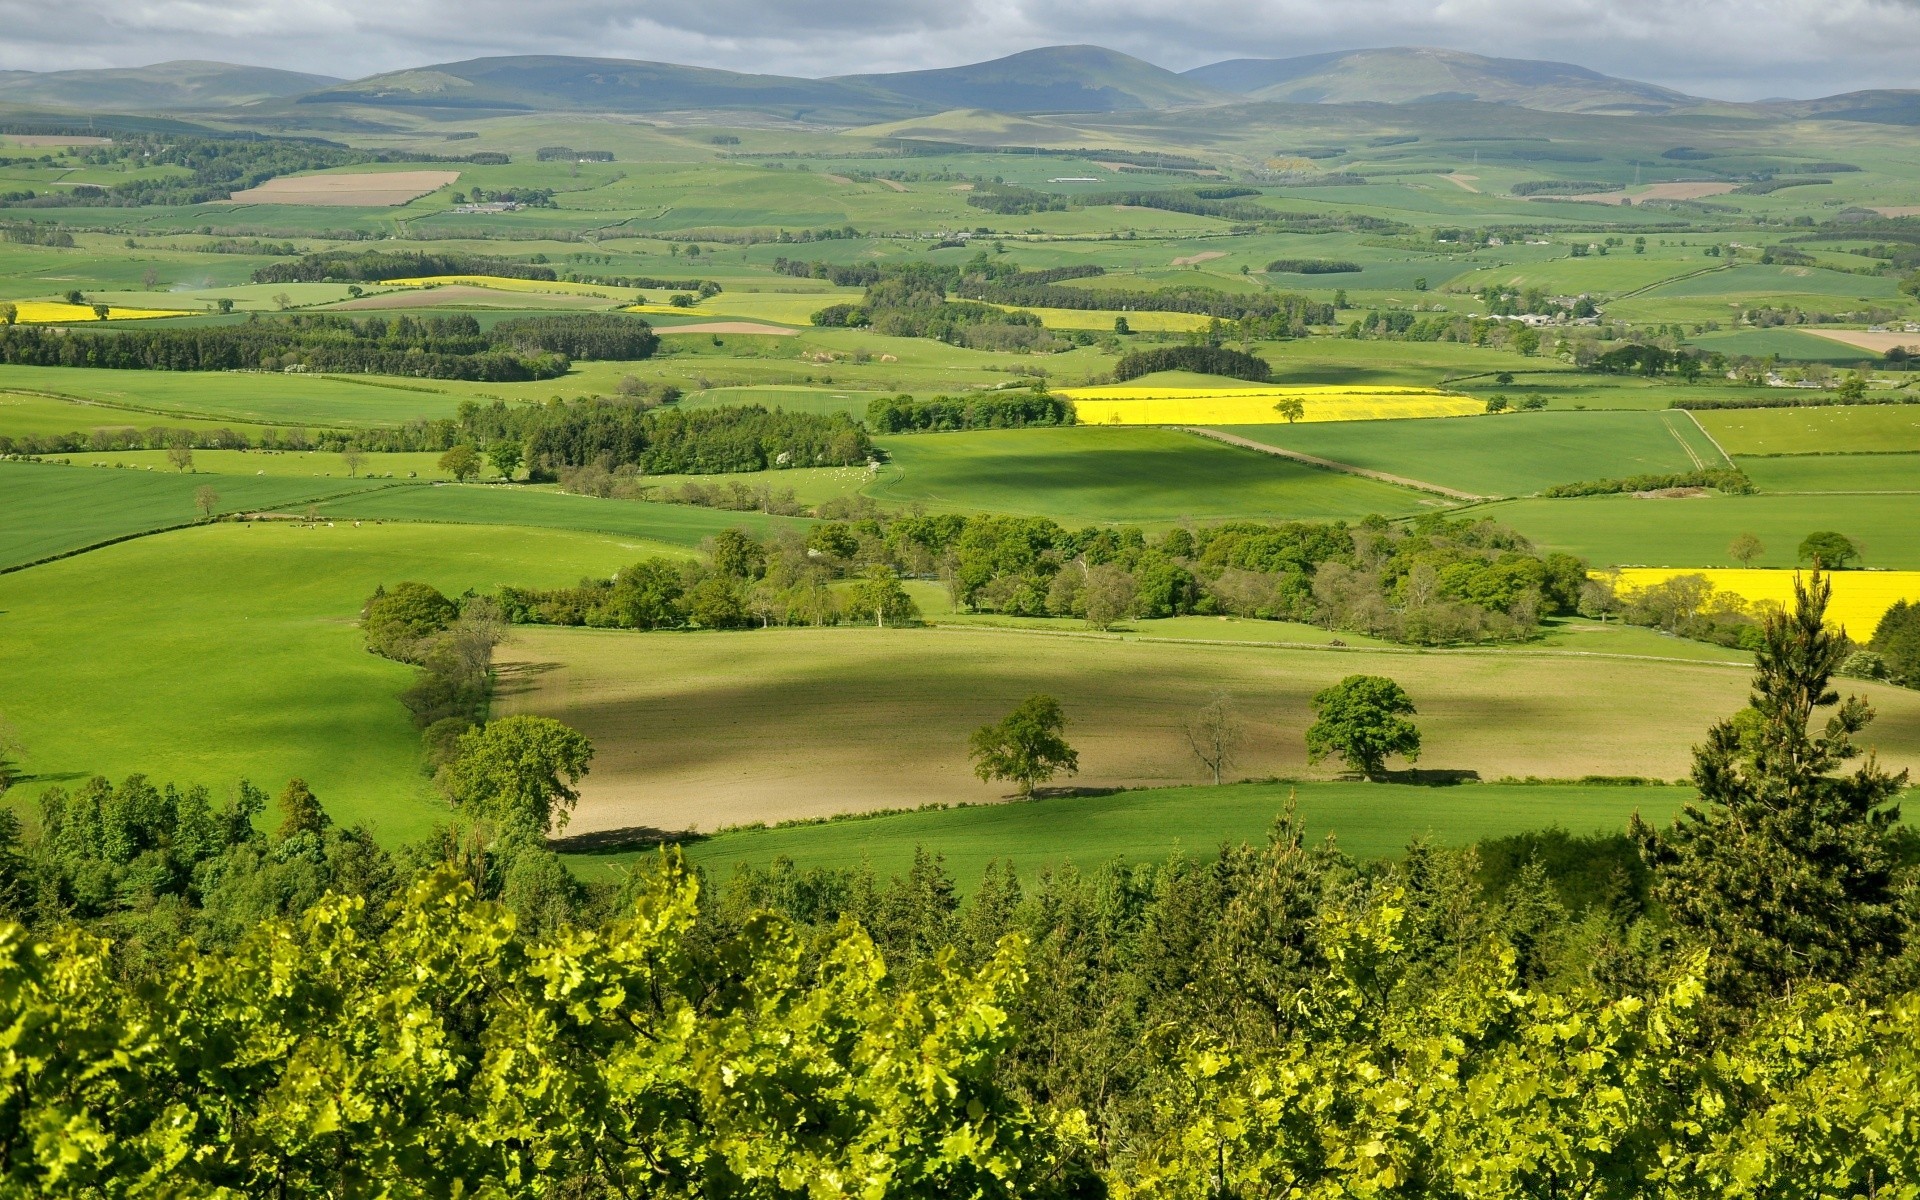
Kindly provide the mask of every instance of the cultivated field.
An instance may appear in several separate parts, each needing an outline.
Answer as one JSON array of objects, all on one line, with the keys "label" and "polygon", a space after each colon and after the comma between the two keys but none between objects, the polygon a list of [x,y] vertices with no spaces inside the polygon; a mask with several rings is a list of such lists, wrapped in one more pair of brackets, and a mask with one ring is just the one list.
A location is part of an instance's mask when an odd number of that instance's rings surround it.
[{"label": "cultivated field", "polygon": [[1304,407],[1300,422],[1354,421],[1463,416],[1485,413],[1485,402],[1426,389],[1315,386],[1282,388],[1215,388],[1157,387],[1135,383],[1067,391],[1080,422],[1089,425],[1243,425],[1288,423],[1275,405],[1297,399]]},{"label": "cultivated field", "polygon": [[[1075,786],[1112,787],[1194,782],[1202,773],[1183,740],[1182,723],[1217,688],[1233,693],[1250,724],[1250,741],[1236,773],[1252,777],[1309,772],[1302,740],[1311,693],[1351,673],[1388,674],[1404,685],[1420,707],[1424,769],[1475,772],[1480,776],[1683,775],[1707,721],[1744,703],[1749,674],[1738,666],[1526,652],[1413,653],[1134,641],[973,628],[928,630],[797,629],[690,635],[527,629],[504,651],[511,663],[501,710],[552,715],[586,732],[600,751],[573,823],[578,830],[697,828],[928,803],[994,800],[1008,789],[975,780],[966,759],[967,734],[1037,690],[1060,697],[1083,765]],[[1920,693],[1865,684],[1881,713],[1873,738],[1890,764],[1920,763]]]},{"label": "cultivated field", "polygon": [[[1898,601],[1920,601],[1920,571],[1846,571],[1831,573],[1832,599],[1828,612],[1830,622],[1844,627],[1857,642],[1870,638],[1886,610]],[[1619,572],[1617,587],[1628,594],[1685,573],[1703,576],[1715,589],[1736,595],[1748,601],[1788,608],[1793,604],[1795,578],[1804,578],[1801,572],[1757,569],[1716,569],[1693,572],[1667,569],[1630,569]]]},{"label": "cultivated field", "polygon": [[461,172],[421,170],[394,172],[361,172],[279,177],[253,188],[232,193],[230,199],[233,203],[335,207],[365,207],[400,206],[459,180]]}]

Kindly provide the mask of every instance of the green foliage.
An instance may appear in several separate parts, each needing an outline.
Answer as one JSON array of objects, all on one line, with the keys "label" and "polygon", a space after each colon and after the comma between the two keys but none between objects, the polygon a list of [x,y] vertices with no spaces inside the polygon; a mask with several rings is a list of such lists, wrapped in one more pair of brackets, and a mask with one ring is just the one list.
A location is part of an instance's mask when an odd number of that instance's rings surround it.
[{"label": "green foliage", "polygon": [[418,663],[422,652],[422,643],[433,635],[451,627],[458,616],[458,606],[429,584],[408,581],[396,584],[390,591],[382,587],[368,600],[362,611],[362,626],[369,650],[398,661]]},{"label": "green foliage", "polygon": [[1116,381],[1125,381],[1159,371],[1180,370],[1259,382],[1270,380],[1272,367],[1268,362],[1252,355],[1216,346],[1169,346],[1127,353],[1114,365],[1113,374]]},{"label": "green foliage", "polygon": [[847,615],[851,620],[862,621],[871,618],[878,627],[884,627],[890,622],[896,626],[918,622],[920,616],[918,607],[907,593],[893,570],[883,565],[874,565],[855,583],[848,596]]},{"label": "green foliage", "polygon": [[1332,754],[1341,757],[1350,769],[1371,780],[1382,775],[1387,757],[1398,754],[1410,762],[1418,761],[1422,743],[1416,726],[1405,718],[1417,714],[1413,702],[1396,682],[1381,676],[1351,675],[1313,696],[1316,719],[1305,732],[1310,761],[1318,761]]},{"label": "green foliage", "polygon": [[1853,541],[1842,533],[1828,530],[1811,533],[1797,546],[1798,561],[1811,563],[1817,569],[1836,570],[1843,569],[1861,558],[1860,550]]},{"label": "green foliage", "polygon": [[1889,678],[1908,687],[1920,686],[1920,605],[1902,600],[1895,603],[1882,617],[1876,628],[1869,648],[1883,659]]},{"label": "green foliage", "polygon": [[[1898,950],[1902,936],[1893,873],[1899,809],[1892,803],[1907,779],[1881,770],[1871,756],[1846,777],[1831,773],[1858,753],[1854,740],[1872,719],[1872,709],[1858,696],[1842,700],[1828,685],[1849,644],[1824,623],[1831,583],[1817,571],[1805,584],[1797,580],[1794,611],[1768,615],[1757,657],[1750,707],[1711,728],[1706,745],[1696,749],[1693,777],[1702,799],[1663,833],[1635,820],[1634,833],[1656,875],[1658,895],[1680,927],[1698,936],[1712,950],[1711,979],[1726,994],[1750,999],[1808,980],[1844,980],[1876,957]],[[1818,733],[1808,726],[1825,707],[1834,710]]]},{"label": "green foliage", "polygon": [[1361,271],[1360,264],[1345,260],[1315,259],[1278,259],[1268,263],[1264,270],[1269,273],[1316,274],[1354,273]]},{"label": "green foliage", "polygon": [[977,774],[983,781],[1002,780],[1015,783],[1022,797],[1030,796],[1036,783],[1048,781],[1064,769],[1069,775],[1078,771],[1078,755],[1062,737],[1067,721],[1057,699],[1037,693],[1021,703],[1002,722],[983,726],[971,736],[969,751]]},{"label": "green foliage", "polygon": [[940,396],[926,401],[915,401],[911,396],[877,397],[869,403],[866,420],[874,432],[885,433],[1070,425],[1075,421],[1072,404],[1041,389],[978,394],[961,397]]},{"label": "green foliage", "polygon": [[442,785],[451,801],[501,830],[540,839],[556,826],[563,829],[579,796],[574,786],[587,772],[595,750],[582,734],[551,718],[519,715],[501,718],[463,734],[455,745],[454,758],[442,774]]},{"label": "green foliage", "polygon": [[1543,497],[1558,498],[1654,491],[1677,488],[1713,488],[1729,495],[1751,495],[1758,490],[1751,479],[1739,468],[1715,468],[1682,473],[1637,475],[1623,478],[1590,480],[1550,487],[1540,493]]}]

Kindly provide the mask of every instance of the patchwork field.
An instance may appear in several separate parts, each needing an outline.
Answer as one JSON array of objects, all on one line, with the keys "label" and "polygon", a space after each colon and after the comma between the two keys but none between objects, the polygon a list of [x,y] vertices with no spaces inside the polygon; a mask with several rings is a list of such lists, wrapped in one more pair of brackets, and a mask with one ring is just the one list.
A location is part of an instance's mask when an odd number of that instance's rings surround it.
[{"label": "patchwork field", "polygon": [[[1252,777],[1309,772],[1302,740],[1312,692],[1350,673],[1388,673],[1415,697],[1425,741],[1422,769],[1561,778],[1591,774],[1680,776],[1707,721],[1744,703],[1748,673],[1737,666],[1546,653],[1296,649],[1133,641],[973,628],[923,630],[801,629],[667,636],[581,630],[527,630],[504,652],[511,663],[501,711],[543,713],[582,729],[600,750],[573,824],[577,830],[698,828],[926,803],[992,801],[1007,790],[974,779],[965,754],[968,733],[1037,690],[1061,699],[1082,764],[1076,787],[1147,786],[1197,781],[1201,773],[1184,740],[1181,723],[1217,688],[1232,692],[1250,725],[1250,740],[1235,773]],[[1920,763],[1920,693],[1868,686],[1881,715],[1873,733],[1884,759]]]},{"label": "patchwork field", "polygon": [[[1843,626],[1858,642],[1870,638],[1884,613],[1898,601],[1920,601],[1920,571],[1844,571],[1831,573],[1832,599],[1828,612],[1831,622]],[[1794,600],[1794,583],[1800,572],[1781,570],[1743,569],[1718,569],[1694,571],[1663,569],[1629,569],[1619,572],[1617,587],[1627,594],[1683,574],[1703,576],[1716,590],[1729,592],[1751,602],[1790,607]]]},{"label": "patchwork field", "polygon": [[[102,319],[90,305],[77,305],[59,301],[24,301],[12,301],[17,321],[24,324],[65,324],[96,323]],[[109,307],[106,321],[136,320],[194,315],[187,310],[169,309],[132,308],[114,305]]]},{"label": "patchwork field", "polygon": [[1896,451],[1920,451],[1920,405],[1876,405],[1703,411],[1695,414],[1703,426],[1733,455],[1800,455],[1818,453],[1880,453]]},{"label": "patchwork field", "polygon": [[1526,499],[1491,504],[1472,510],[1521,530],[1543,549],[1564,551],[1588,558],[1595,566],[1729,567],[1735,564],[1726,547],[1739,534],[1754,533],[1766,546],[1755,565],[1773,568],[1797,567],[1796,548],[1809,532],[1838,530],[1865,547],[1865,565],[1876,568],[1920,570],[1920,541],[1913,536],[1917,518],[1914,498],[1900,495],[1762,495],[1737,497],[1714,495],[1683,499],[1637,499],[1629,495],[1560,500]]},{"label": "patchwork field", "polygon": [[1782,493],[1920,493],[1920,453],[1859,453],[1855,454],[1821,454],[1744,458],[1739,462],[1741,467],[1763,491]]}]

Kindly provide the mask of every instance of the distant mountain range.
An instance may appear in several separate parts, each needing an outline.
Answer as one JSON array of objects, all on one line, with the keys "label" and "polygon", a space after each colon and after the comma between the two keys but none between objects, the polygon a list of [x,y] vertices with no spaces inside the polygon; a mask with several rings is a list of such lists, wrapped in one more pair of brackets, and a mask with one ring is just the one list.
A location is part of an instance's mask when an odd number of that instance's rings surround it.
[{"label": "distant mountain range", "polygon": [[246,107],[287,116],[325,106],[467,113],[743,111],[828,124],[872,124],[964,109],[1009,114],[1091,114],[1207,108],[1231,105],[1482,102],[1555,112],[1644,116],[1736,107],[1771,116],[1920,124],[1920,91],[1874,91],[1814,100],[1732,105],[1559,62],[1494,58],[1440,48],[1369,49],[1278,59],[1235,59],[1176,73],[1137,58],[1095,46],[1055,46],[961,67],[816,79],[754,74],[653,62],[561,56],[506,56],[419,67],[349,82],[316,75],[214,63],[178,62],[137,69],[51,72],[0,72],[0,102],[99,112],[185,112]]}]

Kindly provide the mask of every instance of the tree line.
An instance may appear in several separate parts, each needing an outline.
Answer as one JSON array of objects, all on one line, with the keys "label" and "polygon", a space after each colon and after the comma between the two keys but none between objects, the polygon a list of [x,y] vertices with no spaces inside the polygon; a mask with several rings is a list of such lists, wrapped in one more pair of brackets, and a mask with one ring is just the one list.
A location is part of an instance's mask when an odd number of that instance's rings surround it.
[{"label": "tree line", "polygon": [[60,327],[0,326],[0,362],[22,365],[182,371],[280,370],[376,374],[501,382],[554,378],[570,370],[572,356],[625,360],[645,359],[655,352],[659,341],[647,321],[611,313],[509,319],[484,329],[471,315],[353,319],[336,315],[300,315],[213,326],[88,332]]},{"label": "tree line", "polygon": [[543,718],[511,717],[471,734],[456,774],[462,824],[393,854],[332,823],[305,784],[288,785],[272,832],[255,831],[266,795],[244,787],[227,804],[134,781],[60,797],[32,835],[6,830],[0,896],[18,922],[0,933],[0,1019],[14,1067],[0,1105],[0,1178],[9,1191],[51,1197],[202,1195],[799,1196],[830,1190],[876,1196],[1204,1198],[1269,1194],[1414,1200],[1581,1195],[1595,1200],[1898,1196],[1920,1185],[1920,1009],[1910,903],[1916,849],[1892,801],[1905,780],[1854,756],[1872,713],[1829,686],[1839,646],[1824,629],[1825,583],[1816,577],[1793,609],[1769,619],[1749,706],[1711,728],[1694,754],[1695,803],[1670,825],[1585,837],[1547,830],[1454,850],[1417,842],[1395,861],[1354,861],[1283,808],[1267,840],[1197,855],[1026,872],[995,862],[964,901],[939,856],[922,850],[900,875],[776,862],[715,883],[670,852],[613,883],[580,885],[524,832],[570,808],[592,751]]},{"label": "tree line", "polygon": [[[391,280],[456,275],[489,276],[551,282],[563,278],[541,253],[524,260],[489,255],[429,250],[390,250],[368,251],[337,250],[308,254],[295,261],[269,264],[256,270],[252,277],[255,283],[330,282],[379,282]],[[709,296],[721,293],[720,285],[707,280],[671,280],[645,276],[635,277],[582,274],[571,269],[563,276],[568,281],[641,289],[667,289]]]},{"label": "tree line", "polygon": [[1266,383],[1271,377],[1271,364],[1257,356],[1216,345],[1178,345],[1131,352],[1122,356],[1114,366],[1112,374],[1116,381],[1124,381],[1160,371],[1181,370]]},{"label": "tree line", "polygon": [[868,406],[865,423],[875,432],[889,434],[896,433],[1070,425],[1076,422],[1072,403],[1041,388],[1007,390],[958,396],[938,396],[920,401],[909,395],[875,398]]}]

